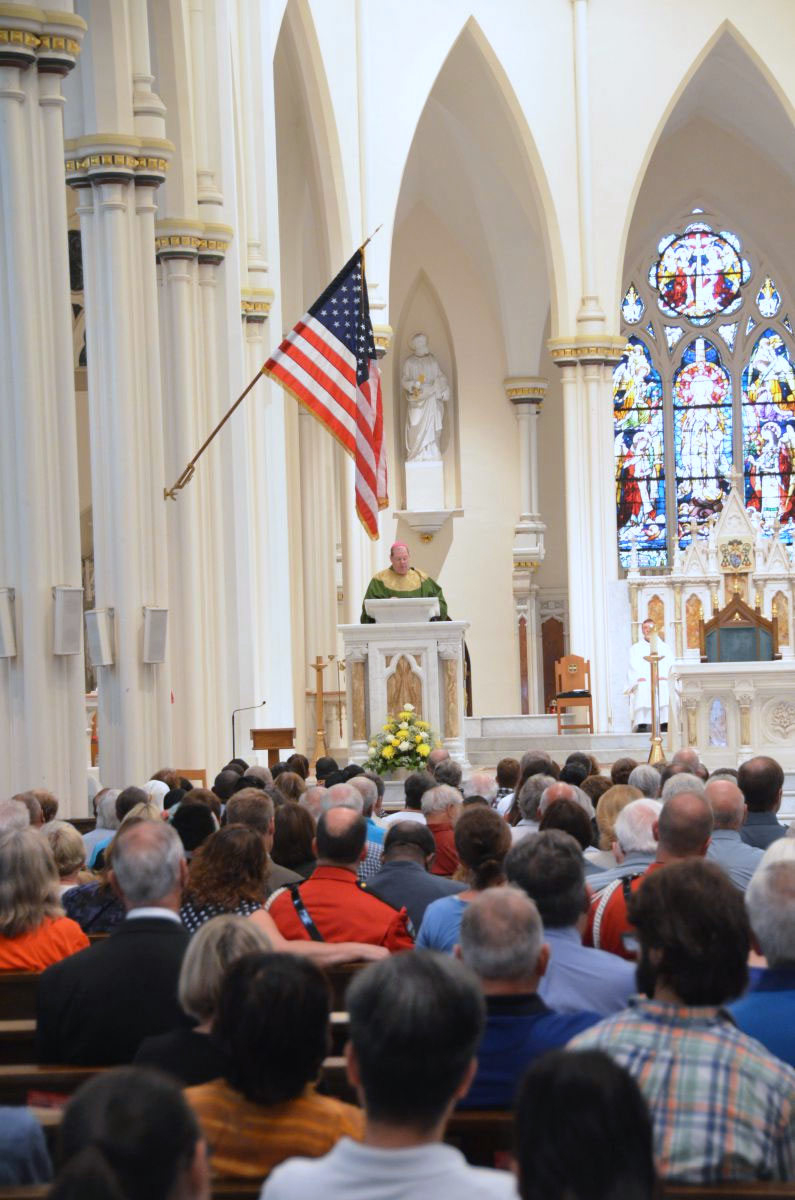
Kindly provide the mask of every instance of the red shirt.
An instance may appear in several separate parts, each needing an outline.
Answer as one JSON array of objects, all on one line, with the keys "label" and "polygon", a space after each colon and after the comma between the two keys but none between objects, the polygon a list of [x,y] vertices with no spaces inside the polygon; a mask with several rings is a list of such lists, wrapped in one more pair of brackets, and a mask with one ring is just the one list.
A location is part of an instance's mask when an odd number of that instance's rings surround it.
[{"label": "red shirt", "polygon": [[430,873],[440,876],[451,877],[461,864],[455,846],[453,826],[449,819],[445,819],[438,823],[432,823],[429,819],[427,826],[434,838],[436,846],[436,853]]},{"label": "red shirt", "polygon": [[[412,948],[414,943],[408,931],[405,907],[398,911],[377,898],[357,883],[356,875],[345,867],[317,866],[310,879],[299,885],[300,898],[325,942],[352,941],[386,946],[391,952]],[[296,911],[290,890],[284,889],[275,893],[265,906],[284,937],[290,940],[308,940],[310,935]]]},{"label": "red shirt", "polygon": [[[583,940],[584,945],[598,948],[615,954],[629,961],[634,961],[638,958],[635,949],[628,947],[626,937],[631,939],[634,929],[627,918],[627,903],[624,880],[619,880],[596,895],[591,903],[587,927]],[[630,881],[627,887],[630,895],[637,891],[647,874],[663,866],[663,863],[655,861],[640,875]]]}]

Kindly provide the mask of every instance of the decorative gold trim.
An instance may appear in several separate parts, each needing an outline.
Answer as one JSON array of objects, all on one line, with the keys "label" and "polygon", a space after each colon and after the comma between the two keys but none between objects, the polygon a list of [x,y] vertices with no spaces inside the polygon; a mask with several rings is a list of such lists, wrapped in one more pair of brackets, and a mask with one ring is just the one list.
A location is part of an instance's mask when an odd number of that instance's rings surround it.
[{"label": "decorative gold trim", "polygon": [[597,361],[608,363],[617,362],[625,351],[626,339],[619,337],[607,336],[597,339],[592,337],[580,336],[582,337],[549,339],[546,345],[555,364],[564,364],[568,362]]},{"label": "decorative gold trim", "polygon": [[539,566],[539,562],[534,560],[514,560],[513,565],[515,569],[534,569]]},{"label": "decorative gold trim", "polygon": [[246,288],[241,290],[241,319],[257,323],[265,321],[268,317],[275,294],[274,289],[258,289]]},{"label": "decorative gold trim", "polygon": [[505,392],[507,399],[524,398],[531,400],[542,400],[546,394],[546,387],[542,388],[537,388],[517,387],[515,388],[506,388]]}]

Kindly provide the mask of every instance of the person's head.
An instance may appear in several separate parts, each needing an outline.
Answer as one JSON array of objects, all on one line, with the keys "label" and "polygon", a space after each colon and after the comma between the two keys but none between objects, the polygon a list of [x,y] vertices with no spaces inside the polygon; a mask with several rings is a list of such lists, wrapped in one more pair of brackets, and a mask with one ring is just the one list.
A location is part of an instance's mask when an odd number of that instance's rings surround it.
[{"label": "person's head", "polygon": [[283,867],[290,869],[307,864],[315,858],[313,843],[315,835],[315,823],[309,811],[299,804],[286,804],[277,809],[274,819],[274,835],[271,856],[274,862]]},{"label": "person's head", "polygon": [[657,824],[658,858],[664,860],[703,856],[706,852],[713,829],[713,821],[711,809],[704,795],[691,791],[679,791],[664,801]]},{"label": "person's head", "polygon": [[539,830],[559,830],[570,834],[578,843],[583,851],[589,848],[592,843],[592,829],[591,822],[582,807],[572,800],[566,799],[559,799],[548,805],[544,811],[539,824]]},{"label": "person's head", "polygon": [[251,788],[236,792],[227,803],[225,813],[225,825],[242,825],[256,832],[267,840],[272,836],[274,823],[274,805],[267,793],[259,788]]},{"label": "person's head", "polygon": [[507,757],[500,760],[497,765],[496,772],[496,781],[499,788],[506,788],[515,789],[519,779],[520,771],[520,765],[518,759]]},{"label": "person's head", "polygon": [[226,1057],[225,1077],[231,1087],[255,1104],[272,1105],[296,1098],[316,1079],[328,1050],[329,988],[323,973],[305,957],[293,954],[254,953],[243,956],[231,965],[222,980],[213,1031]]},{"label": "person's head", "polygon": [[180,787],[166,791],[163,800],[163,807],[164,811],[169,812],[179,806],[185,798],[187,793]]},{"label": "person's head", "polygon": [[685,772],[697,775],[698,770],[701,765],[699,752],[693,747],[683,747],[675,752],[670,761],[670,766],[675,768],[679,767],[683,768]]},{"label": "person's head", "polygon": [[590,756],[584,752],[574,751],[567,756],[564,766],[564,768],[571,767],[578,767],[585,771],[584,779],[592,773],[593,767],[592,760]]},{"label": "person's head", "polygon": [[433,776],[427,771],[419,771],[411,774],[404,780],[404,788],[405,808],[420,811],[422,807],[422,798],[425,793],[436,786],[436,782]]},{"label": "person's head", "polygon": [[416,1132],[419,1140],[435,1131],[455,1101],[466,1093],[475,1070],[474,1056],[484,1028],[485,1006],[479,983],[469,970],[453,957],[416,948],[412,953],[395,955],[366,967],[350,984],[346,996],[350,1022],[350,1041],[346,1049],[351,1079],[360,1092],[368,1118],[389,1127]]},{"label": "person's head", "polygon": [[491,805],[496,799],[499,788],[495,778],[486,772],[475,772],[461,785],[461,791],[464,799],[478,795]]},{"label": "person's head", "polygon": [[207,805],[201,802],[182,802],[171,820],[172,827],[176,830],[182,842],[186,854],[193,854],[216,830],[217,826],[213,813]]},{"label": "person's head", "polygon": [[55,820],[45,824],[41,830],[41,835],[46,838],[52,851],[59,877],[63,879],[69,878],[85,867],[86,859],[85,843],[75,827],[70,822]]},{"label": "person's head", "polygon": [[226,803],[234,792],[242,773],[225,767],[214,779],[212,789],[214,793],[222,803]]},{"label": "person's head", "polygon": [[264,838],[257,830],[241,825],[225,825],[206,840],[195,853],[191,861],[186,893],[196,905],[215,904],[226,910],[234,910],[242,900],[262,903],[265,897],[268,860]]},{"label": "person's head", "polygon": [[384,839],[382,857],[384,863],[400,861],[412,861],[429,871],[436,850],[434,838],[427,826],[414,820],[395,822],[391,824]]},{"label": "person's head", "polygon": [[641,628],[643,638],[648,642],[651,638],[652,633],[656,630],[655,621],[647,619],[643,621]]},{"label": "person's head", "polygon": [[128,814],[138,805],[145,805],[149,802],[149,798],[142,788],[134,786],[130,786],[123,789],[117,794],[115,808],[117,820],[120,825]]},{"label": "person's head", "polygon": [[436,767],[442,762],[450,759],[449,751],[444,747],[435,747],[430,753],[426,761],[426,766],[429,772],[435,776]]},{"label": "person's head", "polygon": [[337,762],[333,757],[327,756],[322,756],[317,759],[315,766],[315,776],[318,784],[323,783],[328,776],[338,771],[339,767]]},{"label": "person's head", "polygon": [[478,977],[487,993],[496,989],[488,985],[507,985],[508,989],[531,993],[535,991],[546,968],[549,953],[543,942],[543,928],[541,918],[532,900],[520,888],[510,886],[488,890],[467,904],[462,919],[459,938],[459,957]]},{"label": "person's head", "polygon": [[322,811],[328,811],[332,808],[348,808],[362,815],[364,807],[364,802],[362,794],[351,783],[339,782],[326,787],[324,796],[322,798]]},{"label": "person's head", "polygon": [[230,913],[215,917],[204,923],[192,937],[181,966],[178,987],[178,999],[183,1012],[203,1026],[216,1015],[223,975],[231,964],[247,954],[261,954],[271,951],[271,944],[266,933],[259,925],[241,916]]},{"label": "person's head", "polygon": [[663,804],[676,795],[684,793],[688,793],[703,796],[705,786],[698,776],[685,771],[682,771],[668,778],[663,784],[660,797]]},{"label": "person's head", "polygon": [[47,917],[63,916],[58,893],[58,872],[49,842],[33,827],[7,831],[0,836],[0,935],[6,938],[13,938],[37,929]]},{"label": "person's head", "polygon": [[770,968],[795,965],[795,855],[767,863],[761,863],[755,872],[745,892],[745,903],[754,937]]},{"label": "person's head", "polygon": [[705,797],[711,808],[715,830],[723,829],[739,831],[744,823],[746,815],[745,799],[738,786],[732,780],[723,778],[715,779],[711,778],[705,787]]},{"label": "person's head", "polygon": [[744,991],[748,979],[747,960],[750,949],[750,928],[741,893],[717,864],[698,859],[672,863],[648,875],[629,900],[627,910],[629,920],[636,930],[641,949],[636,976],[639,989],[651,997],[662,993],[675,997],[675,1001],[686,1006],[718,1006],[738,997]]},{"label": "person's head", "polygon": [[540,800],[542,795],[546,789],[553,786],[557,781],[551,776],[539,772],[528,777],[522,785],[516,797],[516,801],[523,819],[528,820],[538,821]]},{"label": "person's head", "polygon": [[784,779],[784,773],[779,763],[770,757],[758,756],[742,764],[739,769],[737,782],[744,796],[749,812],[776,812],[780,806]]},{"label": "person's head", "polygon": [[[165,801],[167,796],[173,793],[176,789],[170,789],[165,782],[158,780],[149,780],[142,789],[150,800],[157,805],[161,812],[166,806]],[[184,795],[185,790],[182,786],[182,781],[180,781],[179,789]]]},{"label": "person's head", "polygon": [[364,777],[372,781],[376,787],[378,795],[378,801],[377,808],[380,808],[380,803],[384,799],[386,787],[386,783],[383,777],[373,770],[368,769],[363,772]]},{"label": "person's head", "polygon": [[279,774],[274,781],[275,785],[285,798],[286,800],[297,802],[306,789],[305,779],[296,772],[285,770]]},{"label": "person's head", "polygon": [[51,792],[44,789],[33,789],[32,794],[38,801],[41,809],[42,819],[42,823],[46,824],[55,820],[59,806],[59,799]]},{"label": "person's head", "polygon": [[444,785],[438,785],[422,794],[422,811],[427,820],[433,821],[446,818],[455,823],[461,812],[461,804],[462,798],[457,789]]},{"label": "person's head", "polygon": [[30,824],[30,816],[27,808],[22,802],[15,799],[0,800],[0,833],[11,832],[29,828]]},{"label": "person's head", "polygon": [[598,806],[602,797],[613,785],[611,780],[607,777],[600,774],[595,773],[588,776],[581,785],[581,789],[588,797],[594,806],[598,814]]},{"label": "person's head", "polygon": [[578,786],[561,782],[556,782],[544,790],[541,796],[538,809],[539,817],[542,817],[547,807],[557,800],[563,799],[572,801],[582,808],[589,820],[594,818],[594,808],[589,798]]},{"label": "person's head", "polygon": [[120,822],[116,813],[116,802],[120,793],[120,789],[106,789],[99,797],[97,805],[96,829],[114,830],[118,829]]},{"label": "person's head", "polygon": [[561,768],[560,777],[560,781],[574,785],[579,787],[587,777],[589,772],[589,768],[580,762],[575,761],[573,762],[568,762]]},{"label": "person's head", "polygon": [[397,574],[403,576],[408,573],[410,566],[410,557],[409,550],[406,544],[402,542],[396,542],[391,546],[390,553],[390,564],[393,571]]},{"label": "person's head", "polygon": [[709,773],[709,780],[710,782],[722,779],[728,779],[733,782],[737,782],[739,772],[737,769],[729,767],[720,767]]},{"label": "person's head", "polygon": [[162,820],[162,815],[161,811],[155,803],[147,799],[146,801],[137,803],[127,812],[122,821],[120,828],[123,828],[133,821],[153,821],[158,822]]},{"label": "person's head", "polygon": [[559,779],[560,769],[552,760],[549,754],[544,751],[532,750],[524,753],[520,761],[520,769],[519,786],[532,775],[541,773],[552,775],[555,779]]},{"label": "person's head", "polygon": [[631,773],[638,764],[635,760],[628,757],[622,757],[614,762],[611,769],[610,776],[613,784],[627,784]]},{"label": "person's head", "polygon": [[365,850],[367,834],[367,825],[363,816],[353,808],[333,807],[322,813],[317,824],[315,839],[315,848],[318,861],[323,864],[345,867],[356,870]]},{"label": "person's head", "polygon": [[445,785],[454,788],[460,789],[463,771],[459,763],[448,757],[437,764],[434,769],[434,775],[438,785]]},{"label": "person's head", "polygon": [[660,774],[654,766],[647,764],[638,764],[629,775],[628,783],[630,787],[639,790],[642,795],[648,798],[656,799],[659,795],[661,786],[661,779]]},{"label": "person's head", "polygon": [[58,1150],[59,1173],[48,1195],[56,1200],[183,1200],[209,1200],[210,1188],[206,1149],[196,1118],[177,1082],[158,1072],[144,1067],[119,1067],[104,1071],[81,1086],[68,1103],[59,1129]]},{"label": "person's head", "polygon": [[[653,1128],[646,1102],[634,1078],[608,1055],[600,1050],[553,1050],[534,1060],[523,1078],[515,1105],[514,1146],[520,1200],[631,1200],[652,1200],[657,1193],[653,1141]],[[577,1153],[572,1153],[571,1130],[577,1133]]]},{"label": "person's head", "polygon": [[545,928],[563,928],[576,925],[587,909],[588,903],[583,858],[580,846],[571,835],[561,830],[549,830],[527,836],[512,846],[505,860],[505,871],[508,882],[522,889],[535,904]]},{"label": "person's head", "polygon": [[166,786],[167,790],[173,789],[179,786],[179,774],[174,768],[162,768],[156,772],[150,777],[151,781],[163,782]]},{"label": "person's head", "polygon": [[616,838],[615,829],[616,823],[619,813],[631,802],[642,798],[643,794],[637,787],[626,785],[613,785],[603,795],[599,801],[596,812],[596,821],[599,834],[599,848],[604,851],[610,851]]},{"label": "person's head", "polygon": [[35,793],[31,790],[14,795],[12,799],[24,805],[28,812],[30,825],[35,828],[39,828],[43,825],[44,821],[41,805]]},{"label": "person's head", "polygon": [[194,787],[190,793],[188,799],[189,803],[191,802],[202,803],[208,807],[214,816],[216,823],[216,828],[220,826],[222,814],[221,806],[220,802],[213,792],[209,789],[198,787]]},{"label": "person's head", "polygon": [[464,809],[456,823],[454,833],[455,846],[461,863],[466,871],[470,886],[476,890],[483,890],[501,882],[504,878],[504,859],[511,845],[510,829],[504,820],[490,808],[483,806],[471,806]]},{"label": "person's head", "polygon": [[299,802],[299,806],[305,809],[309,813],[314,825],[323,810],[323,803],[325,798],[326,788],[321,785],[309,786]]},{"label": "person's head", "polygon": [[659,801],[645,798],[631,801],[620,810],[615,820],[615,844],[623,855],[635,853],[654,854],[657,849],[657,827],[662,805]]},{"label": "person's head", "polygon": [[377,785],[372,781],[363,773],[351,779],[350,784],[353,788],[359,792],[362,797],[363,805],[362,813],[366,818],[372,816],[378,805],[379,798]]},{"label": "person's head", "polygon": [[178,835],[166,822],[159,821],[139,821],[119,830],[113,842],[112,863],[109,875],[111,884],[121,897],[127,909],[152,906],[178,909],[187,872],[183,847]]},{"label": "person's head", "polygon": [[289,770],[294,773],[300,775],[303,780],[306,780],[309,774],[309,760],[303,755],[299,753],[294,753],[286,760]]}]

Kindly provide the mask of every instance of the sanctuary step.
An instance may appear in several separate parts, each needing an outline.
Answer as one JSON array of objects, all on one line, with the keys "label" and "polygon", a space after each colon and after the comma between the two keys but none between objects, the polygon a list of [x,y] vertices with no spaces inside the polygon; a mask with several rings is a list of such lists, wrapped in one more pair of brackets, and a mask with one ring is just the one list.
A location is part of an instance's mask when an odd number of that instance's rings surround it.
[{"label": "sanctuary step", "polygon": [[595,755],[603,770],[622,757],[631,757],[640,762],[648,759],[649,735],[641,733],[590,734],[584,733],[558,734],[556,715],[539,714],[531,715],[467,717],[465,723],[468,759],[473,766],[494,767],[502,757],[519,757],[529,750],[544,750],[561,764],[572,751],[582,751]]}]

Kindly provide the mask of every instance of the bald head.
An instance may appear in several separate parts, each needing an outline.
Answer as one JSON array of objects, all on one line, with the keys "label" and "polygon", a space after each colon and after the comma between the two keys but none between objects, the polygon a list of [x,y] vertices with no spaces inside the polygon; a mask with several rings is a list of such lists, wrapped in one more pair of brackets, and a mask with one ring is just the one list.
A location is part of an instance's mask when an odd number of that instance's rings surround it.
[{"label": "bald head", "polygon": [[744,796],[738,786],[730,779],[722,778],[709,781],[705,789],[705,796],[711,808],[715,829],[740,830],[745,820],[746,809]]},{"label": "bald head", "polygon": [[594,815],[594,808],[588,796],[577,786],[563,782],[555,782],[546,788],[541,796],[538,808],[539,816],[542,816],[552,803],[562,799],[574,802],[585,811],[590,820]]},{"label": "bald head", "polygon": [[362,793],[348,783],[338,783],[329,788],[324,789],[324,795],[321,800],[323,810],[328,811],[333,808],[342,807],[350,809],[362,815],[364,807],[364,799]]},{"label": "bald head", "polygon": [[365,850],[367,831],[367,824],[362,814],[349,807],[332,807],[321,814],[317,824],[316,843],[318,861],[322,864],[344,867],[356,871]]},{"label": "bald head", "polygon": [[427,760],[427,767],[432,773],[441,762],[450,758],[449,751],[443,747],[439,747],[432,750],[428,756]]},{"label": "bald head", "polygon": [[687,772],[695,773],[700,765],[700,757],[696,749],[688,747],[676,751],[671,760],[671,765],[684,767]]},{"label": "bald head", "polygon": [[683,791],[672,796],[664,802],[658,821],[658,858],[662,861],[669,861],[705,855],[713,827],[712,811],[709,804],[702,794]]}]

